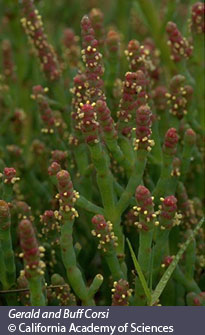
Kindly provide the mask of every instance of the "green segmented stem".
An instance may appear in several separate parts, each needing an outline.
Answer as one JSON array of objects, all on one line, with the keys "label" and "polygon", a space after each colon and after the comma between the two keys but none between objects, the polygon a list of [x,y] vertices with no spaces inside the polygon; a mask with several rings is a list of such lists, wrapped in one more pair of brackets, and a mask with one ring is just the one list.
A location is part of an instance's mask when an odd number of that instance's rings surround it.
[{"label": "green segmented stem", "polygon": [[169,190],[167,187],[169,181],[171,177],[172,165],[173,157],[170,156],[163,153],[163,163],[161,172],[160,177],[154,190],[153,195],[155,197],[155,201],[157,205],[159,202],[159,198],[165,195],[169,195]]},{"label": "green segmented stem", "polygon": [[81,272],[77,266],[76,256],[74,251],[72,234],[73,230],[73,225],[74,221],[68,220],[62,223],[61,232],[60,242],[62,258],[64,265],[66,269],[68,280],[75,293],[82,301],[84,305],[93,305],[94,301],[88,296],[88,290],[86,286]]},{"label": "green segmented stem", "polygon": [[140,231],[139,236],[139,243],[138,260],[142,270],[144,274],[146,279],[149,278],[149,273],[151,262],[151,248],[153,236],[153,230],[147,231],[149,232]]},{"label": "green segmented stem", "polygon": [[80,176],[82,176],[82,179],[80,183],[80,192],[89,200],[91,200],[92,194],[92,188],[90,187],[91,181],[91,179],[89,175],[86,175],[87,171],[87,168],[89,164],[87,146],[86,148],[86,144],[82,143],[75,148],[74,153],[75,159]]},{"label": "green segmented stem", "polygon": [[101,274],[97,274],[93,280],[93,281],[88,290],[88,294],[90,298],[94,297],[95,293],[96,294],[103,282],[103,276]]},{"label": "green segmented stem", "polygon": [[76,203],[76,207],[78,207],[84,209],[89,212],[96,214],[100,214],[104,215],[104,210],[103,208],[96,205],[91,202],[81,195],[80,196],[77,200]]},{"label": "green segmented stem", "polygon": [[41,276],[36,276],[29,278],[28,281],[30,293],[30,297],[31,305],[34,306],[46,306],[46,303],[44,294],[42,290],[43,288],[43,277]]},{"label": "green segmented stem", "polygon": [[109,267],[111,273],[114,280],[118,280],[123,278],[124,280],[125,276],[124,273],[123,273],[118,259],[115,251],[114,250],[107,252],[104,256],[104,257]]},{"label": "green segmented stem", "polygon": [[143,150],[139,150],[136,155],[136,159],[134,168],[127,185],[126,188],[122,194],[117,204],[116,211],[119,216],[120,216],[127,207],[128,206],[137,186],[139,185],[142,179],[144,171],[146,165],[147,151]]},{"label": "green segmented stem", "polygon": [[100,144],[96,142],[96,144],[89,145],[92,160],[96,169],[97,173],[97,181],[101,196],[105,213],[106,218],[112,221],[112,218],[115,211],[115,204],[113,186],[113,179],[106,159],[105,154]]}]

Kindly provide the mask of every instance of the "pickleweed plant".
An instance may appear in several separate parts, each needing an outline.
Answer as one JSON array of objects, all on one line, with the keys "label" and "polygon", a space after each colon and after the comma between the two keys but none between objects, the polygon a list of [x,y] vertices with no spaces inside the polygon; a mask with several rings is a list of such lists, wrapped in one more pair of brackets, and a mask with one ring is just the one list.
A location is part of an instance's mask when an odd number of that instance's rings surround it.
[{"label": "pickleweed plant", "polygon": [[204,2],[180,1],[175,2],[145,0],[117,1],[63,0],[55,2],[31,0],[10,1],[2,0],[0,15],[0,197],[0,304],[10,306],[70,306],[157,306],[200,306],[205,305],[204,208],[204,148],[205,125],[204,114]]}]

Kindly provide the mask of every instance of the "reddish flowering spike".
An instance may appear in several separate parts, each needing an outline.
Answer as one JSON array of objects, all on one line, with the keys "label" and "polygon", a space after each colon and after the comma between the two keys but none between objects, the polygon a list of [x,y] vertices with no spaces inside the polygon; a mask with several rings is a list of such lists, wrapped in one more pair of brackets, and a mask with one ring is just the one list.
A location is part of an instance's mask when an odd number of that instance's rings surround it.
[{"label": "reddish flowering spike", "polygon": [[104,16],[101,10],[97,8],[93,8],[90,12],[89,17],[91,21],[92,26],[94,30],[96,38],[98,41],[100,47],[104,45],[105,39],[105,33],[103,24],[104,18]]},{"label": "reddish flowering spike", "polygon": [[73,185],[70,176],[69,172],[65,170],[62,170],[57,173],[57,186],[59,194],[58,193],[56,197],[59,199],[60,207],[60,214],[56,213],[56,217],[60,220],[66,218],[73,220],[76,217],[78,217],[78,214],[74,207],[73,207],[76,200],[79,196],[77,192],[73,190]]},{"label": "reddish flowering spike", "polygon": [[197,2],[192,6],[191,19],[191,28],[192,32],[197,34],[201,34],[205,32],[205,25],[204,21],[205,13],[205,4],[202,2]]},{"label": "reddish flowering spike", "polygon": [[172,228],[172,227],[174,223],[174,219],[176,215],[177,207],[177,200],[172,194],[171,196],[167,196],[164,200],[163,198],[160,211],[160,222],[163,226],[164,228],[168,229]]},{"label": "reddish flowering spike", "polygon": [[117,138],[117,131],[116,131],[113,118],[111,117],[111,113],[108,107],[107,106],[106,102],[102,100],[98,100],[96,103],[96,106],[95,106],[99,122],[103,132],[111,138]]},{"label": "reddish flowering spike", "polygon": [[96,143],[99,141],[98,138],[98,131],[99,125],[97,121],[97,116],[93,106],[89,104],[86,104],[82,106],[80,112],[79,117],[81,120],[79,124],[82,131],[84,135],[85,141],[89,144]]},{"label": "reddish flowering spike", "polygon": [[123,279],[121,279],[117,282],[114,282],[114,287],[112,290],[113,294],[112,295],[112,306],[128,306],[129,304],[129,300],[132,291],[129,289],[129,285],[127,281]]},{"label": "reddish flowering spike", "polygon": [[82,42],[83,48],[85,48],[85,49],[89,46],[96,48],[97,44],[98,46],[98,42],[95,38],[95,34],[94,31],[90,18],[86,15],[82,18],[81,22],[81,26]]},{"label": "reddish flowering spike", "polygon": [[168,106],[167,101],[167,95],[168,91],[166,87],[164,86],[157,86],[152,93],[152,95],[157,112],[165,112]]},{"label": "reddish flowering spike", "polygon": [[151,133],[152,118],[152,114],[150,109],[148,105],[142,105],[137,109],[136,116],[136,139],[134,139],[134,149],[136,150],[143,149],[149,151],[151,151],[151,147],[154,145],[154,141],[149,139],[152,132]]},{"label": "reddish flowering spike", "polygon": [[103,90],[104,83],[102,77],[104,72],[104,68],[101,61],[102,55],[98,51],[97,46],[98,48],[98,42],[94,36],[94,31],[92,27],[90,19],[86,16],[84,16],[81,22],[81,26],[83,45],[84,49],[82,51],[82,59],[86,66],[86,96],[91,102],[95,102],[99,99],[105,99],[105,96]]},{"label": "reddish flowering spike", "polygon": [[166,29],[168,36],[169,40],[168,43],[170,47],[171,51],[171,59],[176,62],[178,62],[182,60],[184,58],[190,58],[193,48],[190,44],[185,37],[182,36],[178,29],[176,24],[172,22],[168,22],[167,25]]},{"label": "reddish flowering spike", "polygon": [[146,104],[148,97],[146,93],[146,89],[147,81],[142,71],[140,70],[136,72],[126,72],[125,79],[123,87],[123,94],[119,106],[120,110],[117,114],[119,120],[118,123],[118,127],[122,134],[126,136],[131,136],[130,132],[132,128],[135,124],[134,120],[135,120],[136,109],[140,106]]},{"label": "reddish flowering spike", "polygon": [[196,134],[194,130],[190,128],[188,129],[187,129],[184,135],[184,139],[185,143],[191,146],[195,145],[196,143]]},{"label": "reddish flowering spike", "polygon": [[66,61],[68,61],[69,66],[72,67],[76,67],[79,65],[80,55],[80,48],[78,44],[79,40],[79,37],[75,35],[74,31],[71,29],[68,28],[64,30],[63,35],[64,54],[64,57]]},{"label": "reddish flowering spike", "polygon": [[[43,274],[43,269],[45,265],[40,259],[40,251],[41,247],[39,247],[36,238],[35,234],[34,229],[31,222],[29,220],[25,219],[20,222],[18,228],[20,241],[20,245],[23,252],[23,257],[25,264],[25,276],[26,278],[30,278],[35,276],[39,274]],[[43,247],[42,252],[44,249]]]},{"label": "reddish flowering spike", "polygon": [[150,191],[144,186],[143,185],[139,185],[136,190],[135,197],[136,197],[137,203],[141,208],[142,212],[144,210],[152,211],[153,209],[153,202],[152,200]]},{"label": "reddish flowering spike", "polygon": [[55,120],[52,109],[50,108],[45,92],[47,92],[47,89],[42,89],[44,88],[40,85],[38,85],[33,87],[33,93],[32,98],[36,100],[38,104],[40,110],[41,116],[41,118],[45,126],[42,130],[43,133],[47,133],[52,134],[54,133],[55,121]]},{"label": "reddish flowering spike", "polygon": [[61,168],[60,164],[55,161],[49,166],[48,170],[48,174],[51,176],[56,176],[57,174],[61,169]]},{"label": "reddish flowering spike", "polygon": [[5,169],[4,167],[3,176],[3,180],[5,184],[13,184],[20,179],[17,177],[16,176],[16,170],[13,168],[6,167]]},{"label": "reddish flowering spike", "polygon": [[11,223],[10,222],[10,212],[8,203],[3,200],[0,200],[0,230],[4,231],[9,229]]},{"label": "reddish flowering spike", "polygon": [[131,71],[135,72],[138,70],[142,70],[145,74],[149,68],[150,60],[149,55],[150,51],[142,45],[136,40],[131,40],[128,45],[128,47],[126,51],[125,49],[125,54],[130,64],[130,67]]},{"label": "reddish flowering spike", "polygon": [[9,78],[14,79],[16,78],[15,74],[15,70],[13,61],[12,56],[12,49],[11,44],[9,40],[3,40],[2,45],[2,53],[3,71],[4,75]]},{"label": "reddish flowering spike", "polygon": [[120,36],[118,32],[114,30],[109,30],[107,34],[106,41],[106,45],[110,55],[113,56],[111,55],[119,54],[120,50]]},{"label": "reddish flowering spike", "polygon": [[[150,192],[145,186],[139,185],[136,190],[135,195],[137,206],[134,206],[133,209],[137,211],[140,215],[140,221],[138,225],[138,227],[140,223],[140,228],[146,231],[152,228],[152,224],[154,211],[154,204]],[[148,223],[151,222],[151,225]]]},{"label": "reddish flowering spike", "polygon": [[24,17],[21,20],[21,22],[25,31],[28,36],[30,41],[34,47],[39,58],[41,65],[43,71],[48,79],[52,81],[59,79],[60,73],[58,61],[54,50],[52,46],[48,42],[46,34],[44,33],[44,29],[42,21],[37,9],[36,9],[34,4],[32,0],[22,0],[22,4]]},{"label": "reddish flowering spike", "polygon": [[165,139],[163,147],[163,149],[165,153],[172,156],[175,155],[175,154],[177,150],[177,145],[179,138],[178,133],[177,135],[177,130],[175,128],[171,128],[166,132],[165,137]]},{"label": "reddish flowering spike", "polygon": [[94,230],[92,230],[92,235],[97,237],[99,240],[98,250],[99,249],[100,249],[104,252],[106,252],[110,251],[108,250],[118,245],[117,244],[116,241],[117,241],[117,237],[115,237],[114,233],[112,230],[112,225],[110,221],[105,221],[105,220],[104,216],[99,214],[100,215],[95,215],[92,219],[92,223],[94,227]]},{"label": "reddish flowering spike", "polygon": [[181,75],[176,75],[171,79],[170,86],[170,93],[167,93],[166,95],[168,99],[168,103],[170,106],[170,113],[177,117],[178,119],[182,119],[184,115],[188,114],[187,113],[187,109],[192,98],[193,92],[193,88],[189,85],[184,85],[185,77]]},{"label": "reddish flowering spike", "polygon": [[86,92],[87,82],[86,75],[84,74],[78,73],[74,78],[74,86],[71,90],[72,95],[73,93],[72,104],[72,113],[71,113],[74,132],[75,136],[78,141],[81,139],[81,133],[80,120],[81,120],[79,116],[80,112],[81,105],[87,102]]}]

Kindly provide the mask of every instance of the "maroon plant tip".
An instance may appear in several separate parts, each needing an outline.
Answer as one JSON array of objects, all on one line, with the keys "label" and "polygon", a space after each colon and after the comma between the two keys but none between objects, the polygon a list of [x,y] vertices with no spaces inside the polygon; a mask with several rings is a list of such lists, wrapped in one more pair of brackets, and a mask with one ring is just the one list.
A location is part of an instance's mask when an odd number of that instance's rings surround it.
[{"label": "maroon plant tip", "polygon": [[97,100],[95,108],[96,110],[99,122],[103,131],[107,136],[108,134],[110,138],[117,138],[117,131],[116,131],[113,118],[111,117],[111,113],[105,101],[101,100]]},{"label": "maroon plant tip", "polygon": [[26,278],[30,278],[40,274],[43,275],[44,272],[43,269],[45,265],[40,259],[41,255],[40,253],[45,251],[43,247],[39,247],[36,238],[35,234],[34,229],[31,222],[29,220],[25,219],[19,223],[19,224],[18,228],[20,241],[20,245],[23,253],[19,256],[23,257],[25,264],[25,268],[24,273]]},{"label": "maroon plant tip", "polygon": [[175,128],[171,128],[166,132],[165,136],[165,140],[163,146],[163,150],[166,154],[174,156],[173,155],[176,153],[177,149],[177,145],[179,138],[178,133],[177,135],[177,130]]},{"label": "maroon plant tip", "polygon": [[90,11],[89,16],[89,17],[91,21],[92,26],[94,30],[96,39],[98,40],[99,46],[103,46],[105,41],[105,33],[103,24],[104,18],[104,16],[102,12],[99,8],[94,8]]},{"label": "maroon plant tip", "polygon": [[3,200],[0,200],[0,231],[2,230],[4,231],[9,229],[11,223],[10,222],[10,212],[8,203]]},{"label": "maroon plant tip", "polygon": [[170,45],[171,53],[171,59],[176,62],[178,62],[182,60],[184,58],[188,58],[191,56],[193,48],[190,44],[185,37],[182,36],[178,29],[176,24],[172,22],[168,22],[167,25],[166,29],[168,36],[169,41],[168,42],[169,47]]},{"label": "maroon plant tip", "polygon": [[85,63],[86,69],[85,73],[86,75],[86,96],[89,101],[95,102],[99,99],[105,100],[105,96],[103,91],[104,83],[102,77],[104,72],[104,68],[102,64],[102,56],[100,52],[99,54],[98,47],[98,42],[94,36],[94,31],[90,20],[88,16],[84,16],[81,22],[82,42],[83,46],[82,55],[83,62]]},{"label": "maroon plant tip", "polygon": [[177,209],[177,198],[176,200],[175,196],[171,195],[172,196],[167,196],[165,199],[161,198],[162,202],[161,206],[160,207],[160,217],[166,220],[170,221],[170,220],[172,221],[175,216]]},{"label": "maroon plant tip", "polygon": [[154,145],[154,141],[149,139],[152,132],[151,130],[152,120],[152,114],[150,109],[148,105],[142,105],[137,109],[136,116],[136,131],[135,129],[136,135],[136,139],[134,139],[134,150],[144,150],[151,151],[151,147]]},{"label": "maroon plant tip", "polygon": [[43,23],[39,14],[32,0],[22,0],[22,4],[24,17],[21,20],[24,29],[29,38],[29,40],[34,47],[41,64],[42,69],[48,79],[52,81],[59,79],[60,73],[58,61],[54,50],[52,46],[48,42],[47,37],[44,31]]},{"label": "maroon plant tip", "polygon": [[205,24],[204,20],[205,14],[205,4],[201,2],[197,2],[192,6],[191,19],[191,28],[192,32],[197,34],[201,34],[205,32]]},{"label": "maroon plant tip", "polygon": [[13,168],[6,167],[5,169],[4,167],[3,176],[3,182],[6,184],[13,184],[21,178],[16,177],[16,170]]},{"label": "maroon plant tip", "polygon": [[83,48],[87,48],[89,46],[94,47],[98,46],[98,42],[95,38],[95,35],[93,27],[91,23],[91,22],[90,18],[86,15],[82,18],[81,22],[81,26],[82,42]]},{"label": "maroon plant tip", "polygon": [[78,217],[78,214],[74,207],[74,204],[79,196],[78,192],[77,192],[73,190],[73,185],[70,176],[69,172],[65,170],[62,170],[57,173],[57,184],[58,192],[59,192],[56,196],[57,199],[59,199],[60,209],[60,214],[56,213],[56,217],[60,220],[67,218],[72,220],[76,217]]},{"label": "maroon plant tip", "polygon": [[80,139],[81,135],[80,127],[79,123],[81,119],[79,117],[81,105],[85,103],[86,103],[87,99],[86,94],[87,80],[86,75],[82,73],[78,73],[73,79],[74,83],[74,87],[70,90],[73,95],[72,102],[72,113],[71,113],[74,132],[77,138]]},{"label": "maroon plant tip", "polygon": [[98,98],[105,99],[105,96],[103,90],[104,83],[102,77],[104,72],[104,68],[101,61],[102,55],[98,51],[98,47],[97,49],[98,43],[94,38],[94,32],[92,28],[90,20],[88,17],[84,17],[81,22],[82,23],[81,27],[83,44],[84,49],[82,51],[82,59],[85,64],[86,68],[85,75],[86,73],[86,97],[92,102],[96,102]]},{"label": "maroon plant tip", "polygon": [[191,146],[195,145],[196,143],[196,134],[194,130],[190,128],[188,129],[187,129],[184,135],[184,139],[185,143]]},{"label": "maroon plant tip", "polygon": [[[137,206],[133,206],[134,212],[135,210],[134,215],[138,216],[139,213],[140,217],[140,221],[138,225],[137,226],[141,229],[148,231],[151,227],[152,229],[152,223],[153,219],[156,215],[154,213],[154,208],[153,197],[152,197],[150,192],[145,186],[141,185],[139,185],[136,190],[135,195]],[[151,222],[151,225],[148,223]]]},{"label": "maroon plant tip", "polygon": [[99,125],[97,121],[97,115],[94,109],[95,103],[94,105],[92,104],[86,103],[81,107],[79,116],[81,120],[79,123],[81,129],[84,135],[85,141],[89,144],[99,143],[98,142],[98,131]]},{"label": "maroon plant tip", "polygon": [[135,72],[138,70],[142,70],[144,72],[146,72],[148,70],[149,66],[149,50],[147,49],[136,40],[132,40],[128,43],[128,47],[126,51],[125,49],[125,54],[127,57],[128,62],[129,60],[131,72],[132,71]]},{"label": "maroon plant tip", "polygon": [[108,50],[111,55],[114,54],[118,54],[120,51],[120,36],[118,32],[112,29],[108,31],[106,39],[106,45]]},{"label": "maroon plant tip", "polygon": [[153,205],[153,201],[152,200],[150,191],[144,186],[143,185],[139,185],[136,190],[135,195],[137,202],[139,205],[140,206],[148,206]]},{"label": "maroon plant tip", "polygon": [[118,127],[122,134],[129,137],[131,135],[130,132],[135,124],[135,120],[136,110],[139,106],[146,104],[148,97],[146,91],[147,80],[141,70],[135,72],[127,72],[125,75],[125,80],[123,86],[123,92],[122,97],[120,101],[119,108],[120,109],[117,114],[118,118]]},{"label": "maroon plant tip", "polygon": [[95,215],[92,219],[92,223],[94,227],[94,228],[92,231],[92,235],[97,237],[99,240],[98,250],[99,249],[100,249],[104,252],[108,252],[110,248],[117,246],[117,238],[114,234],[113,230],[113,226],[111,222],[110,221],[106,221],[103,215],[97,214],[99,215]]},{"label": "maroon plant tip", "polygon": [[131,295],[132,291],[132,290],[129,289],[129,285],[127,281],[123,279],[118,280],[120,281],[114,282],[114,287],[112,290],[113,294],[112,295],[112,306],[128,306],[129,304],[129,299]]},{"label": "maroon plant tip", "polygon": [[56,176],[57,174],[61,169],[61,168],[60,164],[56,162],[51,162],[53,163],[49,166],[48,170],[48,174],[51,176]]}]

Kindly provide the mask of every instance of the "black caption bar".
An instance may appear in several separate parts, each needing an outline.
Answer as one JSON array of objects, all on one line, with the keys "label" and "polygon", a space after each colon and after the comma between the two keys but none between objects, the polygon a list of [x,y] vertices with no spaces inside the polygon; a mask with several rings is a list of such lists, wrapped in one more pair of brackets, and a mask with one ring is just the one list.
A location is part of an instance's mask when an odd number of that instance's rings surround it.
[{"label": "black caption bar", "polygon": [[78,306],[58,307],[13,307],[0,307],[1,317],[1,334],[12,334],[16,335],[25,334],[81,334],[106,335],[134,334],[149,335],[149,334],[160,335],[170,334],[177,335],[184,335],[203,334],[204,328],[205,307],[82,307]]}]

